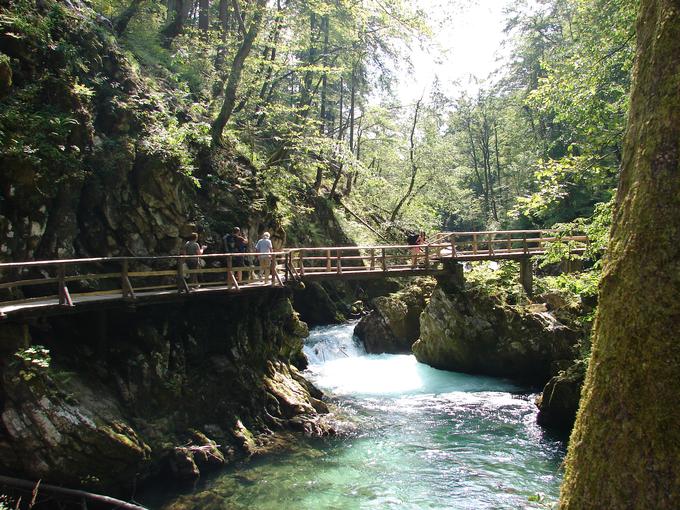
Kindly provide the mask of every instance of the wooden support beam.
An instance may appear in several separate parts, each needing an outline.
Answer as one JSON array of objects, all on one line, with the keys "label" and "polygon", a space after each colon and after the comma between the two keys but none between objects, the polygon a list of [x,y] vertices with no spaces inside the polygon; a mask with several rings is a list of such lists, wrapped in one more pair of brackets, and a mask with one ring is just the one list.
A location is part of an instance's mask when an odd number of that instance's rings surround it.
[{"label": "wooden support beam", "polygon": [[65,267],[62,263],[58,267],[59,304],[65,306],[72,307],[74,306],[67,286],[65,280]]},{"label": "wooden support beam", "polygon": [[177,259],[177,283],[178,293],[190,293],[190,290],[188,286],[185,278],[184,261],[183,259]]},{"label": "wooden support beam", "polygon": [[227,286],[230,287],[233,285],[233,281],[235,281],[235,279],[233,273],[233,262],[232,257],[231,255],[227,255],[226,261],[227,269]]},{"label": "wooden support beam", "polygon": [[528,296],[533,295],[533,274],[532,267],[531,258],[527,256],[528,257],[523,257],[520,261],[520,282]]}]

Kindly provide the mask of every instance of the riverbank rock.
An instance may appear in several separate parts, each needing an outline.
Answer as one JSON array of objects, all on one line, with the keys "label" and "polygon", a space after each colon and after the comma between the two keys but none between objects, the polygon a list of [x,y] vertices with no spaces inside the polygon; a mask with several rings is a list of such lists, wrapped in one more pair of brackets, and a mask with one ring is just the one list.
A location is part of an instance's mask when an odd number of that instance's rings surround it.
[{"label": "riverbank rock", "polygon": [[582,361],[578,361],[551,378],[536,401],[539,411],[537,418],[539,424],[547,427],[570,430],[574,423],[579,405],[582,385],[585,379],[586,363]]},{"label": "riverbank rock", "polygon": [[319,418],[328,411],[321,392],[304,379],[293,363],[303,357],[302,347],[307,328],[290,306],[290,292],[285,289],[270,289],[244,296],[198,298],[182,303],[146,306],[135,311],[123,306],[95,314],[81,314],[55,317],[21,326],[0,324],[0,337],[6,340],[0,361],[0,469],[29,479],[99,490],[128,489],[135,482],[163,470],[186,482],[237,458],[266,451],[277,431],[298,431],[317,436],[333,433],[332,425]]},{"label": "riverbank rock", "polygon": [[467,289],[448,285],[436,287],[427,308],[421,316],[420,327],[420,337],[412,348],[417,359],[434,367],[442,369],[514,378],[536,384],[544,384],[550,378],[553,361],[561,360],[574,360],[579,333],[558,321],[552,313],[547,311],[532,311],[518,307],[506,305],[477,289]]},{"label": "riverbank rock", "polygon": [[368,353],[401,353],[410,352],[413,344],[418,338],[420,334],[420,316],[425,308],[436,283],[435,279],[427,278],[419,278],[400,291],[384,296],[378,297],[372,300],[373,310],[367,315],[361,318],[354,331],[358,338],[362,340]]}]

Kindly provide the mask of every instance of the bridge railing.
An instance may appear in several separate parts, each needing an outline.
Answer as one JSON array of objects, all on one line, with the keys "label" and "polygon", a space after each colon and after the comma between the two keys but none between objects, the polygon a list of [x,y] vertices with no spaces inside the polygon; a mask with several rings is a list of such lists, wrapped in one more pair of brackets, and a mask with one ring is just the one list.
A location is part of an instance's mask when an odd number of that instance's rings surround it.
[{"label": "bridge railing", "polygon": [[386,245],[306,248],[293,248],[288,251],[288,264],[293,278],[302,278],[314,275],[321,276],[356,274],[372,272],[401,272],[431,270],[439,267],[439,255],[438,250],[445,248],[448,244],[434,245]]},{"label": "bridge railing", "polygon": [[444,243],[448,244],[440,254],[444,258],[461,258],[472,259],[476,258],[507,257],[526,255],[535,255],[545,253],[553,244],[558,243],[568,246],[570,251],[577,252],[584,251],[588,243],[588,237],[584,235],[562,235],[556,230],[516,230],[494,231],[458,232],[443,232],[432,237],[436,247]]},{"label": "bridge railing", "polygon": [[[117,296],[134,300],[137,293],[170,291],[185,292],[198,285],[202,287],[221,286],[238,289],[241,281],[254,281],[260,268],[256,253],[205,254],[199,256],[181,255],[137,257],[101,257],[8,263],[0,263],[0,302],[6,305],[34,300],[57,299],[60,304],[69,306],[73,305],[72,295],[96,297]],[[287,252],[273,252],[271,266],[273,283],[283,284],[279,271],[285,267]]]},{"label": "bridge railing", "polygon": [[[102,257],[9,263],[0,263],[0,303],[4,306],[39,300],[54,299],[58,304],[72,306],[72,296],[77,295],[80,300],[118,298],[133,300],[141,293],[185,293],[198,286],[204,288],[217,287],[238,290],[243,283],[254,281],[259,268],[258,253],[224,253],[195,256],[179,255],[136,257]],[[523,230],[519,231],[445,232],[435,235],[428,244],[297,248],[274,252],[271,267],[274,284],[285,281],[320,278],[359,278],[369,274],[388,273],[396,276],[401,275],[431,274],[442,269],[443,259],[478,260],[501,258],[521,258],[544,253],[552,243],[566,243],[570,252],[584,251],[588,241],[586,236],[562,236],[554,230]]]}]

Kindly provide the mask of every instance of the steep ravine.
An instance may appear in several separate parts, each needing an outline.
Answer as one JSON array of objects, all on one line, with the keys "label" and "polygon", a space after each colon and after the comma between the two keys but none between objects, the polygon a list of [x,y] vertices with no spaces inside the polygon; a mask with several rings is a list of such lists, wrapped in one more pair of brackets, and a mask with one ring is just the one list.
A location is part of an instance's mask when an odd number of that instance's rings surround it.
[{"label": "steep ravine", "polygon": [[291,307],[289,290],[264,289],[233,297],[194,298],[181,302],[130,309],[118,308],[95,314],[60,316],[26,324],[0,324],[0,376],[2,380],[0,423],[0,456],[4,473],[56,483],[127,494],[135,484],[159,473],[182,480],[193,480],[203,471],[261,451],[278,442],[276,432],[290,430],[318,436],[333,432],[321,417],[327,410],[319,391],[301,377],[299,370],[307,363],[301,349],[308,329]]}]

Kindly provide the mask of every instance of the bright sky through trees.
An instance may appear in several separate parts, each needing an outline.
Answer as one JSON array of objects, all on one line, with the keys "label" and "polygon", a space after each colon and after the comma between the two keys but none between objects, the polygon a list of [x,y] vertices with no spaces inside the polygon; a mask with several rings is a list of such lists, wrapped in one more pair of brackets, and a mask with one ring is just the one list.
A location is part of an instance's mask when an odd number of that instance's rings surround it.
[{"label": "bright sky through trees", "polygon": [[404,103],[409,103],[430,92],[435,79],[438,79],[440,89],[446,94],[451,95],[464,90],[471,93],[477,90],[479,82],[484,80],[499,66],[504,54],[502,44],[504,38],[505,17],[504,12],[511,4],[525,3],[514,0],[459,0],[455,1],[437,0],[411,0],[416,8],[423,9],[429,18],[432,31],[432,39],[421,46],[416,41],[412,44],[409,52],[414,71],[410,74],[405,67],[399,70],[399,84],[397,90],[398,97]]}]

